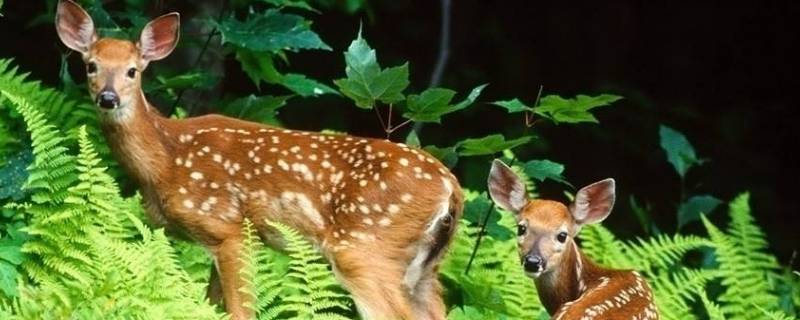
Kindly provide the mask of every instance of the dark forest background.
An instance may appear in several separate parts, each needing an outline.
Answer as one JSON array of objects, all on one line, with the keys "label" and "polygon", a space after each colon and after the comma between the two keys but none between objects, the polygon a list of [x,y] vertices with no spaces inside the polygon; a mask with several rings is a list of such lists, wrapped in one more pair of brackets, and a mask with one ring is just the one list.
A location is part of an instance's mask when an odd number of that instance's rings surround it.
[{"label": "dark forest background", "polygon": [[[659,145],[658,128],[662,123],[684,133],[707,163],[689,172],[683,193],[710,194],[727,201],[742,191],[750,190],[754,214],[767,233],[771,245],[781,261],[787,264],[800,243],[800,202],[797,198],[798,167],[796,113],[798,15],[800,11],[793,2],[661,2],[621,1],[594,3],[527,1],[453,1],[450,54],[441,85],[464,93],[480,83],[490,83],[476,106],[445,119],[444,126],[429,124],[422,129],[431,144],[438,144],[450,136],[481,136],[500,131],[511,137],[531,129],[543,138],[516,151],[521,158],[547,158],[566,165],[565,177],[578,187],[605,177],[617,178],[619,201],[606,225],[625,238],[643,234],[628,202],[630,195],[652,207],[651,214],[661,229],[675,230],[675,211],[681,199],[681,183]],[[371,1],[354,13],[341,9],[312,14],[313,28],[333,51],[303,51],[293,54],[288,69],[326,82],[343,76],[343,54],[362,22],[365,36],[379,53],[381,65],[392,66],[409,60],[412,86],[418,92],[427,86],[439,51],[441,10],[439,1]],[[58,40],[50,19],[35,23],[34,18],[48,11],[46,1],[5,0],[0,21],[0,57],[14,57],[17,63],[50,86],[60,86],[61,55],[68,51]],[[521,118],[486,103],[516,97],[532,104],[541,85],[545,94],[563,95],[613,93],[626,98],[596,112],[601,124],[574,126],[544,122],[526,130]],[[331,95],[319,98],[293,99],[281,110],[280,119],[289,128],[316,130],[327,128],[380,138],[384,134],[373,113],[352,107],[352,101]],[[221,60],[219,41],[213,41],[203,60],[225,77],[214,89],[202,92],[188,91],[182,102],[194,115],[214,111],[208,96],[243,95],[259,92],[234,59]],[[206,18],[224,6],[220,1],[157,1],[148,12],[152,17],[173,10],[181,12],[184,32],[192,32],[192,20]],[[466,186],[482,186],[488,169],[488,160],[476,165],[459,166],[456,170]],[[183,46],[167,60],[157,63],[177,69],[190,68],[198,46]],[[70,73],[78,84],[86,81],[78,55],[69,56]],[[548,182],[540,185],[540,194],[562,200],[563,185]],[[109,11],[125,5],[119,1],[102,1]],[[172,101],[156,101],[163,111],[168,112]],[[394,134],[394,140],[403,140],[408,128]],[[261,93],[271,94],[269,87],[261,87]],[[711,218],[724,218],[718,213]]]}]

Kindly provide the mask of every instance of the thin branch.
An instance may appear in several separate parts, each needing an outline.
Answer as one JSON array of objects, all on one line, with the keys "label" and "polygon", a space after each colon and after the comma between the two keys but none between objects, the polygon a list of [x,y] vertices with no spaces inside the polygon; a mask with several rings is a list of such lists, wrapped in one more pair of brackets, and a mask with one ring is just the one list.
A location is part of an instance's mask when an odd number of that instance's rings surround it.
[{"label": "thin branch", "polygon": [[[495,205],[494,201],[491,201],[491,205],[486,214],[481,225],[481,228],[478,234],[478,237],[474,246],[467,265],[465,269],[465,276],[469,271],[473,261],[476,255],[487,227],[490,217],[493,211],[494,211]],[[509,167],[513,165],[517,158],[511,158],[508,164]]]},{"label": "thin branch", "polygon": [[[526,111],[525,114],[525,123],[526,127],[530,128],[531,127],[541,119],[538,119],[534,120],[534,118],[535,114],[531,111]],[[533,106],[534,110],[537,106],[538,107],[543,89],[543,85],[540,85],[536,99]]]},{"label": "thin branch", "polygon": [[376,115],[380,122],[382,130],[383,129],[386,133],[387,128],[380,113],[379,109],[377,106],[373,105],[373,110],[375,111]]},{"label": "thin branch", "polygon": [[[439,50],[434,68],[431,75],[429,86],[431,88],[439,86],[446,66],[449,59],[450,51],[451,7],[451,0],[440,0],[441,8],[440,33],[439,46]],[[419,135],[420,132],[424,124],[421,122],[415,122],[412,130]]]},{"label": "thin branch", "polygon": [[493,201],[486,213],[485,217],[482,223],[476,242],[469,259],[467,265],[465,269],[465,275],[468,275],[470,269],[482,240],[485,230],[492,212],[493,212],[495,205]]},{"label": "thin branch", "polygon": [[389,133],[392,133],[397,130],[408,124],[412,121],[411,119],[407,119],[407,120],[403,122],[396,126],[392,127],[389,129]]},{"label": "thin branch", "polygon": [[441,83],[441,79],[449,57],[450,47],[449,49],[450,38],[451,0],[441,0],[441,16],[440,33],[439,52],[435,66],[431,76],[429,87],[436,87]]}]

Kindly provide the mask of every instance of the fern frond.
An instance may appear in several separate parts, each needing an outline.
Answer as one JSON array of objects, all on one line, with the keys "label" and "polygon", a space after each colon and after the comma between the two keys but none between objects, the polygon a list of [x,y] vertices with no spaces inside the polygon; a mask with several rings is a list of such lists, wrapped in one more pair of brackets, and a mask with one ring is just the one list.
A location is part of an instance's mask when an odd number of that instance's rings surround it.
[{"label": "fern frond", "polygon": [[662,234],[645,240],[639,239],[635,242],[626,243],[623,247],[623,251],[626,252],[627,257],[626,261],[630,264],[628,267],[646,271],[657,269],[667,270],[680,262],[687,252],[705,247],[712,247],[713,245],[708,239],[696,236],[676,234],[671,236]]},{"label": "fern frond", "polygon": [[[276,309],[259,316],[259,319],[271,319],[275,317],[287,317],[303,319],[348,319],[342,315],[349,314],[352,303],[348,296],[338,284],[334,276],[316,249],[296,231],[287,226],[273,222],[268,222],[268,225],[277,230],[283,238],[286,244],[285,250],[290,258],[287,271],[284,277],[284,281],[281,285],[281,294],[280,299],[272,309]],[[266,281],[268,286],[274,285],[275,281]]]},{"label": "fern frond", "polygon": [[700,296],[705,294],[705,285],[718,275],[713,271],[707,270],[698,270],[686,268],[681,268],[674,273],[662,272],[650,277],[648,280],[653,290],[655,302],[660,314],[663,319],[688,319],[695,318],[690,303]]},{"label": "fern frond", "polygon": [[624,251],[625,245],[622,241],[618,240],[607,228],[599,224],[591,224],[583,227],[578,235],[578,239],[581,240],[580,245],[582,252],[591,258],[600,265],[617,268],[631,268],[632,266]]},{"label": "fern frond", "polygon": [[[13,59],[0,59],[0,90],[17,97],[24,97],[30,101],[31,105],[35,106],[36,110],[48,116],[49,121],[62,131],[69,134],[72,138],[77,137],[77,128],[83,124],[97,124],[97,114],[92,105],[83,101],[74,101],[59,91],[42,86],[40,82],[28,79],[29,73],[20,72],[17,66],[12,66]],[[89,134],[94,142],[104,141],[98,126],[94,125],[88,129]],[[101,151],[102,155],[109,154],[109,149],[105,147]]]},{"label": "fern frond", "polygon": [[778,300],[768,282],[769,277],[773,276],[777,265],[773,257],[769,256],[764,252],[766,245],[763,234],[754,223],[749,208],[747,194],[743,194],[731,202],[729,213],[732,219],[730,227],[730,234],[724,233],[702,216],[702,220],[714,245],[716,258],[719,263],[719,270],[722,280],[722,284],[725,288],[719,299],[723,313],[730,319],[752,319],[761,316],[759,311],[750,306],[754,303],[771,311],[778,310]]}]

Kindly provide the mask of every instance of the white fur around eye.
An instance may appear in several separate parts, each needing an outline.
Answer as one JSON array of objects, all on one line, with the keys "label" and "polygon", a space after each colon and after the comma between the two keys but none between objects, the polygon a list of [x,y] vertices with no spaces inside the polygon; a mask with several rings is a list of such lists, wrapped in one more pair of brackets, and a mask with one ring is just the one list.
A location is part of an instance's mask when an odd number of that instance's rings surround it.
[{"label": "white fur around eye", "polygon": [[559,242],[557,238],[558,238],[558,234],[564,232],[568,234],[568,231],[566,225],[562,225],[552,238],[552,240],[554,244],[555,251],[560,252],[562,252],[566,246],[569,241]]}]

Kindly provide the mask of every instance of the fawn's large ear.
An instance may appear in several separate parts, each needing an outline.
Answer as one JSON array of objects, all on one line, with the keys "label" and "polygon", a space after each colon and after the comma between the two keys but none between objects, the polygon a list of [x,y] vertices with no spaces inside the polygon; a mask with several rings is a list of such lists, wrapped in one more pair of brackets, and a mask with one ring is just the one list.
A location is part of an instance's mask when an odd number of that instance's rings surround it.
[{"label": "fawn's large ear", "polygon": [[604,180],[593,183],[579,190],[575,197],[575,201],[571,207],[572,214],[577,224],[582,225],[602,222],[610,213],[613,207],[615,200],[615,183],[614,179],[609,178]]},{"label": "fawn's large ear", "polygon": [[179,38],[180,18],[178,13],[175,12],[163,15],[149,22],[142,30],[138,44],[142,59],[149,62],[162,59],[169,55],[177,45]]},{"label": "fawn's large ear", "polygon": [[495,159],[492,164],[488,180],[488,187],[490,195],[494,202],[503,209],[517,213],[522,210],[528,201],[526,187],[519,177],[505,164],[500,159]]},{"label": "fawn's large ear", "polygon": [[61,0],[58,4],[55,17],[55,23],[58,35],[60,39],[65,45],[71,49],[84,54],[88,53],[91,46],[97,39],[97,36],[93,22],[88,13],[77,4],[69,0]]}]

